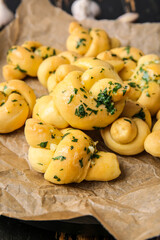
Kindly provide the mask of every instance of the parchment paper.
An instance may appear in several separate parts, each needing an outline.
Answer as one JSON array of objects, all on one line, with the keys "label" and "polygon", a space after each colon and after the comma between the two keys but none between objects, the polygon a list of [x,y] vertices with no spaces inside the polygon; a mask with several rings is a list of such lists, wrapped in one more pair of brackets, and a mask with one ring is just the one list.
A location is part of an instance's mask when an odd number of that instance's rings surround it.
[{"label": "parchment paper", "polygon": [[[4,135],[0,135],[0,214],[11,217],[28,220],[56,220],[69,219],[75,217],[87,215],[91,215],[98,219],[109,232],[116,238],[120,240],[139,240],[149,238],[160,234],[160,160],[145,153],[140,154],[134,157],[125,157],[119,156],[120,165],[122,173],[118,179],[110,182],[83,182],[79,184],[72,184],[65,186],[56,186],[44,180],[43,175],[30,170],[27,161],[27,154],[28,146],[25,140],[23,132],[23,127],[13,133]],[[61,10],[52,6],[47,0],[24,0],[20,6],[16,15],[16,19],[0,33],[0,81],[3,81],[1,68],[6,62],[6,51],[14,44],[21,44],[27,40],[37,40],[45,44],[61,49],[65,49],[65,42],[68,35],[68,27],[73,18]],[[160,55],[160,23],[130,24],[126,24],[115,21],[109,21],[105,20],[99,21],[89,19],[83,22],[86,26],[92,27],[94,26],[103,28],[108,32],[110,36],[115,36],[119,38],[123,45],[129,45],[137,47],[141,49],[146,53],[155,53]],[[26,81],[35,91],[37,96],[48,93],[36,79],[27,79]],[[93,131],[91,134],[94,138],[100,140],[99,149],[106,149],[98,132]]]}]

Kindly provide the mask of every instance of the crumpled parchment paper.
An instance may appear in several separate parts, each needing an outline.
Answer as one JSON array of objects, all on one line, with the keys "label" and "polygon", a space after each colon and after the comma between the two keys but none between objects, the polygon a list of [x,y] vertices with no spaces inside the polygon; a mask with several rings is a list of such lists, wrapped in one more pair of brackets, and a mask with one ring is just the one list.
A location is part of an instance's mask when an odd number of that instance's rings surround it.
[{"label": "crumpled parchment paper", "polygon": [[[119,156],[120,165],[122,173],[120,177],[116,180],[108,182],[83,182],[79,184],[72,184],[64,186],[57,186],[44,180],[43,175],[30,170],[27,160],[27,156],[28,146],[25,140],[23,127],[12,133],[4,135],[0,134],[0,214],[11,217],[27,220],[56,220],[69,219],[75,217],[87,215],[91,215],[98,219],[105,228],[119,240],[139,240],[149,238],[160,234],[160,159],[155,158],[144,152],[134,157],[127,157]],[[2,75],[2,67],[6,62],[6,55],[8,48],[15,44],[21,44],[27,40],[35,40],[39,41],[45,45],[56,47],[62,50],[65,49],[65,44],[68,33],[68,27],[73,18],[61,10],[52,6],[48,0],[24,0],[18,9],[15,20],[0,33],[0,81],[4,81]],[[103,20],[99,21],[88,19],[82,22],[85,26],[92,27],[100,27],[106,30],[110,36],[114,36],[119,38],[123,45],[129,45],[137,47],[141,49],[146,53],[155,53],[160,55],[160,23],[130,24],[121,23],[117,21],[113,21]],[[27,78],[26,82],[34,89],[37,96],[48,93],[36,79]],[[94,131],[89,134],[95,139],[99,139],[99,149],[106,149],[98,131]]]}]

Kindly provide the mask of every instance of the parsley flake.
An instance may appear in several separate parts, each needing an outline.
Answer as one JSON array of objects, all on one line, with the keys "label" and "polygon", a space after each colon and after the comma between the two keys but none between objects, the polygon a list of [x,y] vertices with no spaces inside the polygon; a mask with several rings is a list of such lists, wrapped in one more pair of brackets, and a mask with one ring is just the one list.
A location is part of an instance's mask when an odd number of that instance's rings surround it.
[{"label": "parsley flake", "polygon": [[100,72],[101,73],[106,69],[102,68]]},{"label": "parsley flake", "polygon": [[76,48],[77,50],[82,44],[82,46],[86,46],[85,41],[86,43],[86,39],[84,38],[80,38],[82,39],[79,39],[77,43]]},{"label": "parsley flake", "polygon": [[74,95],[70,95],[70,97],[67,103],[70,104],[72,102]]},{"label": "parsley flake", "polygon": [[66,133],[62,136],[62,140],[63,139],[68,135],[71,133]]},{"label": "parsley flake", "polygon": [[83,158],[79,160],[80,167],[83,168]]},{"label": "parsley flake", "polygon": [[46,148],[48,141],[44,142],[42,142],[39,144],[37,145],[40,146],[42,148]]},{"label": "parsley flake", "polygon": [[0,105],[0,107],[4,105],[6,103],[4,102],[3,101]]},{"label": "parsley flake", "polygon": [[82,103],[78,108],[75,109],[75,115],[81,118],[83,118],[89,114],[86,112],[84,107]]},{"label": "parsley flake", "polygon": [[130,46],[126,46],[128,47],[125,47],[125,49],[128,55],[130,52]]},{"label": "parsley flake", "polygon": [[57,180],[58,182],[62,180],[60,179],[56,174],[53,178]]},{"label": "parsley flake", "polygon": [[74,88],[74,93],[77,94],[78,90],[77,88]]},{"label": "parsley flake", "polygon": [[97,103],[96,107],[99,107],[100,105],[104,105],[107,110],[107,112],[111,114],[112,115],[115,113],[116,109],[114,106],[114,102],[112,100],[112,96],[110,96],[107,92],[107,88],[106,88],[102,91],[101,89],[100,92],[95,100]]},{"label": "parsley flake", "polygon": [[72,142],[78,142],[78,138],[77,140],[73,135],[72,139],[73,137]]},{"label": "parsley flake", "polygon": [[128,119],[123,119],[126,121],[130,123],[131,124],[133,123]]},{"label": "parsley flake", "polygon": [[61,155],[53,158],[52,159],[54,160],[58,160],[63,161],[67,158],[66,157]]},{"label": "parsley flake", "polygon": [[135,118],[133,117],[138,118],[139,118],[143,120],[144,122],[145,120],[145,114],[143,110],[143,108],[141,108],[139,112],[132,117]]},{"label": "parsley flake", "polygon": [[18,70],[23,73],[26,73],[27,71],[23,69],[22,70],[18,64],[17,66],[13,69]]}]

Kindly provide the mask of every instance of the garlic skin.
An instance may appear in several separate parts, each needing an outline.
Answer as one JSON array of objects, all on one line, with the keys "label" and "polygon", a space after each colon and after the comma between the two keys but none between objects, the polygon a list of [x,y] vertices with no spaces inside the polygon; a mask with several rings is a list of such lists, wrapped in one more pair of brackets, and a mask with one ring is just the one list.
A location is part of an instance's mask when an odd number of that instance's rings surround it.
[{"label": "garlic skin", "polygon": [[3,0],[0,0],[0,28],[10,22],[14,17],[14,15],[8,8],[5,4]]},{"label": "garlic skin", "polygon": [[117,18],[118,21],[122,22],[131,23],[135,21],[139,18],[139,14],[135,12],[129,12],[125,13]]},{"label": "garlic skin", "polygon": [[86,18],[94,18],[98,15],[100,14],[101,10],[99,6],[96,2],[89,0],[77,0],[72,4],[71,9],[72,15],[73,15],[75,19],[78,19],[76,20],[80,21]]}]

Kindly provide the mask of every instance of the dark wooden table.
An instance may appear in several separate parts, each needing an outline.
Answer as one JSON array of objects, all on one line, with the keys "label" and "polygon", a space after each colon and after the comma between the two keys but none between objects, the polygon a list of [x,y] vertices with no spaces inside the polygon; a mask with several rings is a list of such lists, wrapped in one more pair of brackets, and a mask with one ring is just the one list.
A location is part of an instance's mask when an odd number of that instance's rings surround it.
[{"label": "dark wooden table", "polygon": [[[34,223],[28,223],[13,219],[8,218],[0,215],[0,240],[41,240],[48,239],[46,240],[61,239],[94,239],[98,239],[115,240],[101,225],[97,224],[81,224],[65,222],[60,222],[56,221],[47,223],[40,224]],[[136,11],[141,15],[137,22],[160,22],[160,0],[135,0],[136,4]],[[99,19],[114,19],[125,12],[124,7],[124,0],[101,0],[97,1],[101,7],[102,11],[101,16],[100,14]],[[21,1],[22,0],[5,0],[8,7],[14,12]],[[62,5],[63,9],[69,13],[71,12],[70,9],[73,0],[69,1],[70,0],[62,1]],[[55,6],[58,0],[50,0]],[[160,240],[160,237],[158,237],[151,240]]]},{"label": "dark wooden table", "polygon": [[[140,15],[140,18],[136,21],[140,23],[145,22],[160,22],[160,0],[134,0],[135,4],[136,10]],[[127,0],[95,0],[95,2],[98,2],[101,8],[101,15],[97,18],[100,19],[115,19],[119,16],[125,13],[126,8],[125,1]],[[7,5],[14,13],[21,0],[5,0],[5,1]],[[73,0],[61,0],[62,4],[62,8],[69,13],[71,13],[71,4],[75,1]],[[49,0],[55,5],[57,5],[58,0]],[[38,5],[38,0],[37,3]]]}]

